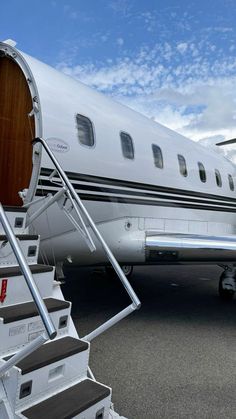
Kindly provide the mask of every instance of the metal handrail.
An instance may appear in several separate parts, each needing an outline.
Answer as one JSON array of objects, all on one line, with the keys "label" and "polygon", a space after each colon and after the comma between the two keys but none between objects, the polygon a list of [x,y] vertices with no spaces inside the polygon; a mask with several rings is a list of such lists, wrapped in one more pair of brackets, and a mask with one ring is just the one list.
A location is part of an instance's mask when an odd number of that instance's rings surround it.
[{"label": "metal handrail", "polygon": [[26,282],[30,292],[37,307],[40,316],[47,332],[48,336],[51,340],[55,338],[57,334],[56,330],[51,320],[44,302],[39,292],[35,283],[31,272],[28,265],[25,257],[19,245],[15,235],[5,213],[2,205],[0,202],[0,221],[2,225],[5,232],[7,238],[12,248],[16,258]]},{"label": "metal handrail", "polygon": [[86,218],[94,234],[100,243],[107,257],[114,269],[126,290],[132,301],[132,304],[120,313],[115,316],[90,334],[86,336],[86,340],[90,340],[107,329],[114,324],[134,310],[139,309],[141,305],[140,301],[125,275],[116,259],[97,228],[95,224],[81,200],[75,190],[66,174],[62,168],[46,142],[43,138],[38,137],[31,142],[34,144],[41,143],[54,165],[62,181],[62,184],[68,189],[69,193],[68,195],[70,199],[73,198],[79,208]]}]

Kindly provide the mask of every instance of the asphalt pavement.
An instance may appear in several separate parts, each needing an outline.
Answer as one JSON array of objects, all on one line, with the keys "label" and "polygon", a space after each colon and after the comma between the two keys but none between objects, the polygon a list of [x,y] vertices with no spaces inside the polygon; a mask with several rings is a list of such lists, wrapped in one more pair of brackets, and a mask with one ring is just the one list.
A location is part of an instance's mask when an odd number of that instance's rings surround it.
[{"label": "asphalt pavement", "polygon": [[[91,347],[90,366],[97,380],[112,387],[115,410],[130,419],[188,419],[226,419],[236,418],[236,299],[229,303],[224,303],[219,299],[217,291],[219,277],[222,270],[217,267],[191,266],[169,266],[153,267],[134,267],[131,282],[142,303],[141,309],[134,313],[106,332],[92,341]],[[66,269],[66,282],[63,288],[64,296],[73,302],[72,315],[79,335],[83,336],[128,305],[130,301],[117,278],[106,274],[102,269],[84,269],[72,267]]]}]

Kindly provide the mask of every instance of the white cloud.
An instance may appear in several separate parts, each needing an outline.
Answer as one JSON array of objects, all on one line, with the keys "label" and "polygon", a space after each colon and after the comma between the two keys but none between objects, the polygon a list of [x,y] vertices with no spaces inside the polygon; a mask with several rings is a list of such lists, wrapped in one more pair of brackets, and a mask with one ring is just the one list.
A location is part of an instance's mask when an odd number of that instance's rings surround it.
[{"label": "white cloud", "polygon": [[132,7],[132,4],[130,0],[113,0],[108,3],[109,8],[111,8],[112,9],[114,13],[120,14],[126,17],[128,16],[130,11]]},{"label": "white cloud", "polygon": [[123,46],[124,42],[124,39],[120,37],[121,38],[117,38],[116,43],[117,41],[117,45],[122,46]]},{"label": "white cloud", "polygon": [[[62,71],[101,91],[114,97],[132,108],[181,133],[195,140],[212,137],[218,135],[228,138],[236,136],[236,57],[222,55],[222,51],[214,51],[214,60],[204,52],[214,50],[213,44],[200,42],[196,43],[191,41],[187,43],[178,43],[172,46],[168,42],[157,44],[151,49],[144,45],[135,56],[125,56],[115,61],[110,60],[102,64],[68,65],[66,61],[57,65]],[[122,45],[123,38],[118,38],[117,43]],[[183,59],[178,59],[180,53]]]},{"label": "white cloud", "polygon": [[188,47],[188,44],[186,43],[179,43],[177,46],[177,50],[182,54],[183,54],[187,51]]},{"label": "white cloud", "polygon": [[231,33],[233,32],[233,28],[232,27],[216,26],[214,27],[210,27],[205,29],[206,32],[211,32],[213,31],[223,33],[227,33],[231,32]]}]

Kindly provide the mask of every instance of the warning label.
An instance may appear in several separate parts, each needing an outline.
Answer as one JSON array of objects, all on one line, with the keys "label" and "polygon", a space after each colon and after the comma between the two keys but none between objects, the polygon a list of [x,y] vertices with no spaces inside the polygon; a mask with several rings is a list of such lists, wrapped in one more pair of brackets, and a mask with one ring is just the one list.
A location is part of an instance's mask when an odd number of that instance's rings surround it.
[{"label": "warning label", "polygon": [[9,336],[14,336],[25,333],[26,331],[26,325],[24,324],[22,325],[16,326],[9,329]]},{"label": "warning label", "polygon": [[1,283],[0,292],[0,302],[3,303],[4,303],[5,300],[7,295],[7,287],[8,279],[2,279]]}]

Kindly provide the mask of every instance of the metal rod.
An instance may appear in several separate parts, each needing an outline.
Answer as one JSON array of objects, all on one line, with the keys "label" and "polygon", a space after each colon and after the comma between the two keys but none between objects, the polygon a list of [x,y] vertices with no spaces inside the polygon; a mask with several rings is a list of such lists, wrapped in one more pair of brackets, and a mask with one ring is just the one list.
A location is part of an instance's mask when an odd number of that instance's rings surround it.
[{"label": "metal rod", "polygon": [[124,286],[127,292],[134,304],[136,309],[140,308],[141,303],[122,270],[116,259],[98,230],[96,226],[85,207],[71,184],[67,176],[52,152],[44,139],[40,138],[36,138],[33,142],[33,144],[40,142],[43,146],[54,164],[59,174],[63,181],[66,185],[70,193],[75,201],[86,217],[95,235],[100,242],[109,260],[117,274]]},{"label": "metal rod", "polygon": [[1,203],[0,204],[0,220],[10,244],[12,248],[21,270],[23,274],[29,289],[45,327],[48,335],[50,339],[54,339],[57,333],[55,328],[48,313],[47,309],[43,300],[41,297],[30,270],[25,257],[20,247],[5,213]]},{"label": "metal rod", "polygon": [[30,201],[30,202],[24,204],[23,207],[24,208],[28,209],[29,207],[38,203],[38,202],[45,201],[45,199],[49,197],[52,194],[50,193],[46,194],[48,195],[35,199],[34,201]]},{"label": "metal rod", "polygon": [[[89,233],[85,223],[77,207],[75,206],[74,205],[74,209],[81,223],[84,230],[85,238],[87,238],[88,244],[91,251],[92,252],[96,251],[96,247]],[[67,195],[69,199],[73,202],[73,197],[71,195],[70,191],[67,191]],[[68,214],[69,216],[69,213]]]},{"label": "metal rod", "polygon": [[127,316],[132,312],[136,310],[136,306],[135,306],[132,304],[126,308],[116,315],[114,316],[96,329],[87,335],[82,338],[82,339],[87,341],[89,342],[102,333],[114,325]]},{"label": "metal rod", "polygon": [[37,337],[37,338],[27,345],[24,348],[14,355],[0,367],[0,377],[7,373],[8,369],[9,370],[27,356],[29,355],[44,344],[48,339],[45,335],[41,335]]},{"label": "metal rod", "polygon": [[48,198],[44,204],[29,217],[26,223],[26,226],[30,225],[33,221],[37,218],[50,206],[55,202],[61,198],[64,194],[65,193],[65,189],[63,188],[60,190],[54,195]]}]

